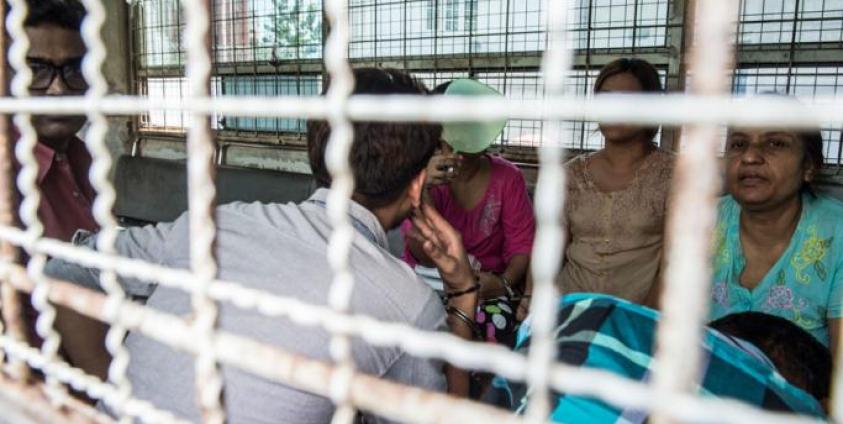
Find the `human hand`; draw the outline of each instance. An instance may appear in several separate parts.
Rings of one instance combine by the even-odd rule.
[[[508,295],[504,287],[504,283],[499,275],[489,272],[480,272],[478,275],[478,281],[481,286],[479,292],[480,299],[489,299],[501,296]]]
[[[427,167],[427,183],[431,185],[438,185],[450,182],[457,174],[461,165],[462,159],[460,155],[453,153],[444,153],[438,150],[430,160]]]
[[[525,320],[529,313],[530,309],[531,295],[527,294],[522,296],[516,309],[516,321],[520,322]]]
[[[467,289],[476,284],[476,278],[470,266],[467,254],[463,245],[461,236],[431,205],[424,204],[416,210],[412,216],[413,228],[408,235],[418,241],[425,253],[438,269],[448,291],[459,291]]]

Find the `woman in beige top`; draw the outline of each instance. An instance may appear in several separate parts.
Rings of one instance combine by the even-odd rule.
[[[666,208],[673,161],[672,154],[657,147],[652,140],[658,131],[658,127],[638,127],[629,125],[601,124],[600,130],[605,139],[605,147],[599,151],[574,158],[566,166],[568,174],[568,191],[566,203],[566,216],[569,240],[565,254],[560,284],[563,293],[580,292],[596,292],[614,295],[634,302],[655,306],[658,292]],[[663,92],[658,72],[647,62],[637,59],[618,59],[605,66],[597,77],[594,87],[594,93]]]

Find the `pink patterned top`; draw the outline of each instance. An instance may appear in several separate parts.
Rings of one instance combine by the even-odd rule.
[[[482,271],[500,273],[505,270],[510,259],[517,254],[530,254],[535,233],[535,221],[533,208],[528,195],[524,178],[520,170],[512,163],[500,157],[488,155],[492,166],[489,184],[481,201],[471,210],[463,209],[452,195],[448,184],[430,187],[430,195],[436,208],[462,235],[467,252],[479,260]],[[403,259],[414,267],[417,262],[405,244]],[[405,237],[412,225],[409,219],[403,223],[401,230]]]

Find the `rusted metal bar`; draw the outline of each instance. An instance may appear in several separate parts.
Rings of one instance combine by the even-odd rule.
[[[661,303],[663,310],[658,329],[653,383],[658,393],[683,392],[694,393],[702,375],[703,357],[700,345],[709,306],[711,278],[710,249],[717,216],[717,202],[721,186],[718,165],[719,132],[716,124],[697,124],[687,126],[676,164],[671,190],[671,201],[666,229],[666,268]],[[690,89],[692,93],[703,96],[727,95],[729,87],[729,72],[732,68],[732,31],[737,12],[737,3],[732,0],[707,0],[689,3],[688,7],[697,7],[695,32],[698,37],[692,50],[690,69],[693,76]],[[670,422],[663,416],[654,417],[657,422]]]
[[[37,387],[25,385],[13,380],[0,376],[0,410],[2,414],[0,422],[4,423],[25,424],[51,424],[55,423],[106,424],[115,422],[92,406],[71,398],[66,400],[67,408],[57,409],[53,407],[49,399]]]
[[[400,422],[417,423],[433,422],[463,424],[469,422],[523,423],[523,419],[509,412],[463,399],[391,382],[354,371],[351,376],[349,398],[350,402],[361,409],[375,411],[380,415]],[[338,369],[334,365],[295,354],[231,333],[218,331],[213,347],[219,361],[298,389],[329,398],[331,391],[331,377]],[[192,327],[182,319],[132,303],[126,303],[117,321],[128,328],[183,352],[197,354],[201,346],[196,344]],[[49,298],[51,302],[69,307],[89,317],[100,320],[106,320],[106,295],[59,280],[48,279],[51,288]],[[31,291],[36,286],[23,267],[9,264],[5,270],[11,283],[20,290]]]
[[[17,206],[17,194],[14,188],[13,146],[14,140],[11,130],[9,115],[0,115],[0,225],[16,226],[17,222],[16,214]],[[3,331],[11,337],[17,340],[25,341],[25,327],[22,317],[21,297],[13,287],[0,281],[0,310],[2,314]],[[3,53],[0,57],[0,97],[9,97],[9,78],[6,52],[8,51],[8,36],[6,30],[5,18],[8,6],[3,0],[0,4],[0,27],[0,49]],[[0,241],[0,262],[15,263],[19,261],[19,249],[13,244],[6,241]],[[29,372],[23,361],[15,360],[10,360],[8,371],[12,376],[18,379],[24,379],[28,377]]]

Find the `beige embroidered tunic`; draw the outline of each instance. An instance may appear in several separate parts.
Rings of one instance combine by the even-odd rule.
[[[638,303],[644,302],[659,273],[662,257],[662,248],[667,202],[673,163],[673,155],[658,148],[648,156],[640,167],[631,183],[625,189],[611,192],[601,192],[594,183],[587,166],[589,155],[582,155],[571,160],[566,166],[568,174],[568,193],[566,203],[566,216],[569,233],[569,243],[565,253],[565,262],[561,275],[560,288],[564,293],[579,292],[595,292],[613,295]]]

